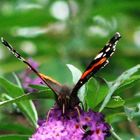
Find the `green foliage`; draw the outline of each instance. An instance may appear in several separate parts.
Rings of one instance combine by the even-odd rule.
[[[137,109],[136,107],[134,108],[135,107],[131,108],[127,107],[123,108],[125,109],[125,112],[129,120],[131,120],[135,117],[139,117],[140,115],[140,106],[138,105]]]
[[[129,80],[130,77],[140,69],[140,65],[138,65],[126,71],[119,76],[115,81],[108,83],[109,87],[109,91],[102,105],[101,106],[100,110],[98,111],[102,111],[109,101],[114,92],[118,89],[116,88],[120,88],[118,87],[120,86],[125,82],[126,82],[127,79],[128,84],[129,83],[131,82],[128,82],[128,81],[134,82],[136,80],[140,78],[139,77],[138,75],[136,79],[135,77],[135,80],[133,79],[133,81],[132,80],[132,79]]]
[[[101,78],[91,79],[87,86],[88,86],[87,94],[80,95],[83,95],[78,97],[82,99],[85,104],[85,99],[82,98],[86,98],[86,103],[88,106],[88,108],[94,108],[95,110],[96,106],[100,106],[100,111],[102,111],[106,106],[106,110],[108,108],[115,108],[124,107],[124,112],[130,121],[131,120],[136,116],[140,116],[140,112],[135,109],[137,108],[129,108],[128,106],[131,102],[127,100],[125,105],[125,99],[123,99],[119,96],[112,96],[114,92],[118,89],[123,88],[128,86],[125,86],[131,83],[131,84],[139,79],[139,75],[133,75],[139,70],[140,66],[140,65],[138,65],[122,73],[117,79],[112,82],[108,82]],[[47,87],[40,85],[32,85],[30,86],[40,91],[36,93],[35,92],[26,94],[25,95],[23,89],[17,85],[14,84],[2,77],[0,77],[0,85],[5,89],[7,93],[3,94],[3,98],[7,100],[0,102],[0,107],[2,107],[10,103],[16,103],[17,106],[24,115],[35,125],[36,125],[37,121],[36,115],[36,111],[31,101],[31,100],[36,99],[50,99],[48,98],[52,99],[54,98],[52,93]],[[71,65],[67,65],[72,73],[72,74],[75,84],[81,74],[81,73],[77,68]],[[15,140],[17,137],[21,137],[23,136],[11,135],[6,138],[13,137],[15,137]],[[113,130],[112,132],[115,137],[119,137]],[[82,88],[81,92],[85,94],[85,88]],[[137,104],[137,101],[136,103],[133,97],[133,103]],[[19,81],[19,78],[18,80],[16,76],[16,80]],[[103,102],[101,105],[99,103]],[[117,111],[114,113],[118,113]]]
[[[27,134],[30,135],[32,134],[34,130],[31,128],[26,127],[20,124],[14,123],[10,122],[12,123],[7,122],[9,123],[6,122],[5,124],[1,123],[0,128],[1,131],[6,131],[19,133],[23,135],[25,134],[26,136]]]
[[[106,107],[111,108],[115,108],[123,106],[125,103],[125,101],[119,96],[112,96],[112,97],[106,106]]]
[[[109,139],[132,139],[136,140],[140,139],[140,133],[139,129],[140,119],[139,121],[140,113],[139,109],[140,99],[140,75],[139,71],[140,55],[140,22],[139,17],[140,1],[138,0],[133,1],[129,0],[122,1],[122,0],[115,1],[109,0],[91,0],[63,1],[67,6],[69,14],[63,19],[59,18],[58,15],[54,15],[51,10],[54,4],[60,1],[42,0],[35,1],[33,0],[28,0],[22,1],[16,0],[8,1],[0,1],[0,15],[1,19],[0,26],[0,35],[8,41],[26,58],[30,58],[31,57],[39,63],[39,71],[56,79],[64,84],[75,84],[82,72],[90,61],[104,45],[109,38],[118,30],[122,36],[122,38],[117,46],[116,52],[110,60],[110,64],[101,71],[88,82],[85,87],[82,87],[79,93],[79,97],[84,103],[86,109],[91,108],[96,111],[102,111],[105,115],[107,120],[112,126],[112,137]],[[37,125],[37,118],[46,118],[46,113],[50,108],[54,102],[54,94],[46,86],[38,85],[29,85],[36,91],[32,93],[26,93],[23,88],[23,83],[20,83],[18,76],[13,77],[11,73],[16,72],[17,75],[23,73],[25,69],[24,65],[15,58],[11,56],[7,50],[0,43],[0,125],[0,139],[4,140],[8,139],[21,140],[27,139],[32,133]],[[74,65],[67,65],[71,72],[69,72],[66,66],[67,62]],[[31,78],[37,77],[31,74]],[[68,13],[63,11],[63,14]],[[77,66],[80,70],[76,68]]]
[[[74,85],[77,83],[80,78],[82,74],[82,72],[78,69],[72,65],[71,64],[67,64],[67,66],[71,72],[72,73],[72,77]],[[79,91],[78,97],[79,97],[81,102],[85,105],[85,98],[86,94],[85,89],[85,85],[83,85]]]
[[[29,119],[34,126],[37,127],[37,124],[38,116],[36,111],[34,105],[31,100],[20,100],[20,102],[16,102],[15,100],[15,102],[17,106],[21,111],[27,118],[28,119]],[[2,77],[0,77],[0,84],[4,89],[5,87],[5,89],[7,93],[4,97],[10,101],[13,99],[14,101],[14,98],[21,96],[23,99],[24,95],[23,97],[24,92],[23,89],[14,84],[7,80]],[[4,103],[8,101],[4,101],[0,103],[1,105],[4,104],[6,104]]]
[[[9,135],[0,135],[0,140],[11,140],[9,139],[14,140],[27,140],[29,137],[29,135],[16,135],[13,134]]]
[[[100,78],[95,78],[98,80],[96,81],[92,79],[89,81],[89,85],[87,91],[87,97],[86,97],[87,99],[87,103],[89,107],[94,109],[98,104],[102,102],[102,101],[105,97],[106,96],[109,89],[105,80]]]

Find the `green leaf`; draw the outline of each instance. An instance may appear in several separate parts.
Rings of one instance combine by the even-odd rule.
[[[117,111],[119,112],[115,113],[112,113],[112,112],[106,116],[106,121],[111,124],[120,122],[124,120],[126,120],[126,116],[124,112]],[[116,118],[116,116],[117,116],[117,117]]]
[[[113,137],[117,140],[122,140],[122,139],[114,130],[112,126],[111,127],[111,133]]]
[[[17,103],[15,102],[20,110],[29,120],[36,128],[37,126],[37,121],[38,119],[36,110],[34,105],[32,101],[30,100],[26,100],[18,102]],[[11,97],[13,99],[19,96],[24,96],[24,92],[23,89],[12,83],[5,79],[6,78],[0,77],[0,85],[7,91],[7,95]]]
[[[0,140],[26,140],[31,136],[29,135],[22,135],[14,134],[6,135],[8,134],[4,135],[0,135]]]
[[[16,101],[16,103],[21,101],[28,100],[46,99],[44,98],[49,99],[54,99],[54,93],[53,95],[51,90],[47,90],[43,91],[37,92],[25,94],[11,99],[0,102],[0,107],[1,107],[10,103],[15,103]],[[5,96],[4,94],[3,96]],[[7,97],[7,94],[6,95]]]
[[[138,116],[139,118],[140,114],[140,105],[138,103],[138,108],[136,107],[126,107],[125,105],[124,109],[126,114],[128,118],[128,120],[132,120],[133,118]]]
[[[29,128],[27,127],[22,124],[14,123],[9,121],[9,122],[2,121],[0,127],[0,131],[3,132],[1,131],[6,132],[11,132],[23,134],[30,134],[28,135],[33,134],[34,130],[35,129]]]
[[[73,83],[76,84],[80,78],[82,74],[82,73],[79,69],[72,65],[71,64],[67,64],[67,66],[71,72],[72,73]],[[78,93],[78,96],[81,102],[82,101],[84,104],[85,102],[85,95],[86,97],[85,89],[85,85],[83,85],[80,89]]]
[[[140,96],[135,96],[132,98],[126,99],[125,101],[125,105],[132,105],[140,103]]]
[[[106,106],[106,107],[111,108],[115,108],[123,106],[125,103],[125,101],[119,96],[113,96]]]
[[[48,90],[49,88],[47,86],[43,85],[28,85],[31,87],[38,90]]]
[[[123,89],[129,87],[129,85],[131,85],[135,82],[139,80],[140,80],[140,75],[135,75],[133,76],[132,76],[128,79],[125,81],[124,80],[124,84],[123,82],[119,87],[118,90]]]
[[[21,88],[22,88],[22,87],[21,83],[19,79],[15,73],[13,73],[13,75],[16,81],[18,86]]]
[[[103,79],[98,77],[98,79],[96,76],[96,79],[92,79],[94,78],[90,79],[89,83],[88,81],[88,86],[86,99],[88,106],[93,109],[94,108],[100,103],[101,103],[107,94],[108,92],[108,87],[106,81]]]
[[[127,81],[125,80],[127,80],[135,73],[140,69],[140,65],[136,65],[135,67],[131,68],[128,70],[124,72],[114,81],[109,83],[109,91],[106,97],[99,110],[101,112],[107,104],[111,98],[111,97],[116,90],[125,82]]]

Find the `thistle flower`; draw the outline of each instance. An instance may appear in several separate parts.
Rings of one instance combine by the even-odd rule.
[[[91,111],[90,109],[88,112],[84,112],[79,106],[80,114],[79,116],[77,110],[73,110],[69,111],[66,115],[63,115],[61,110],[57,107],[53,107],[55,108],[51,109],[49,114],[48,115],[48,119],[40,123],[39,126],[36,131],[29,140],[103,140],[107,137],[110,136],[110,128],[109,124],[106,123],[104,119],[104,115],[100,113]]]

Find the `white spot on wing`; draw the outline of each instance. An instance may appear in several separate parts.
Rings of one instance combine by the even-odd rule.
[[[119,32],[116,32],[115,36],[117,37],[115,38],[120,38],[121,36]]]
[[[110,50],[110,47],[109,47],[104,51],[107,52]]]
[[[107,65],[109,62],[107,59],[106,61]]]
[[[13,53],[18,59],[19,55],[17,53],[13,52]]]
[[[113,52],[109,55],[112,56],[114,52]]]
[[[116,49],[116,44],[113,48],[113,51],[117,50]]]
[[[104,53],[103,56],[104,58],[106,55],[106,53]]]
[[[102,57],[103,53],[103,52],[99,53],[95,58],[95,60]]]
[[[106,62],[103,67],[105,67],[109,62],[107,59]]]

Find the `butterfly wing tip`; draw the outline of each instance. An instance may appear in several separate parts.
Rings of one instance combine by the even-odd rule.
[[[1,40],[2,44],[7,45],[8,43],[6,41],[6,39],[5,41],[3,37],[1,37]]]
[[[119,38],[117,39],[121,38],[121,36],[119,32],[116,32],[115,36],[117,37],[115,38]]]
[[[6,40],[5,41],[3,37],[1,37],[1,41],[3,45],[8,46],[9,46],[8,42]]]
[[[1,42],[4,43],[4,39],[5,38],[1,37]]]

